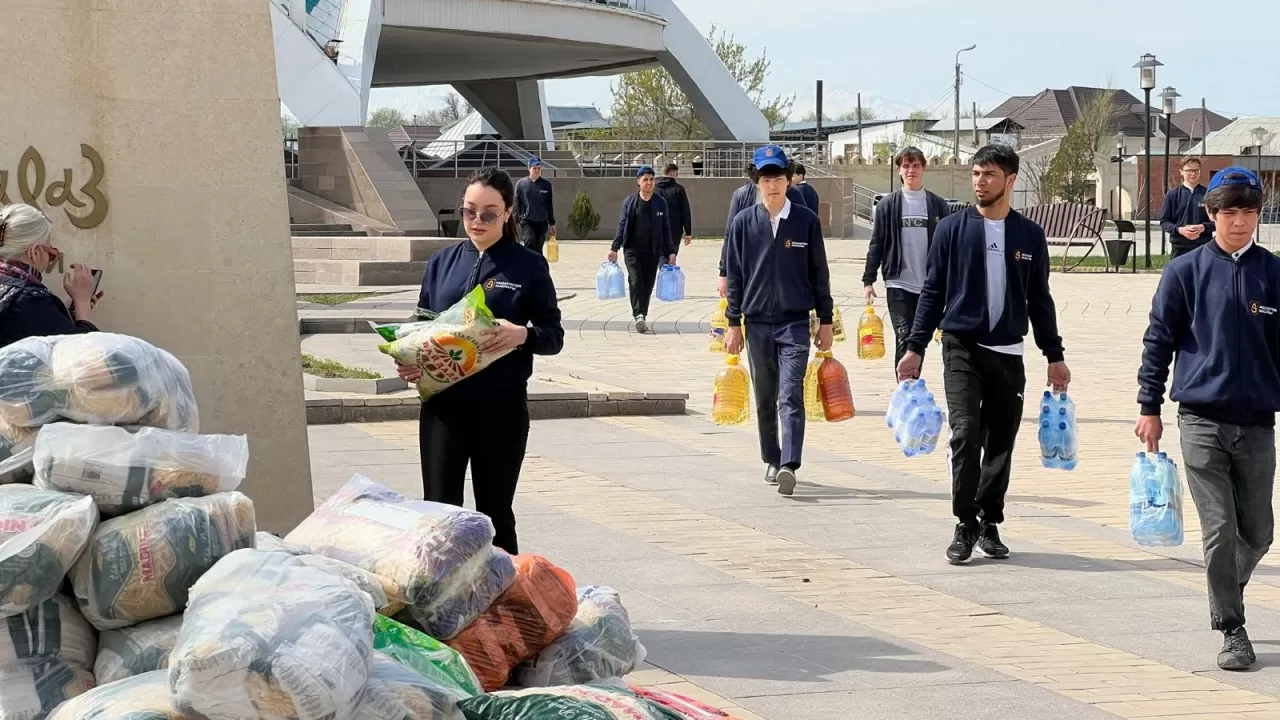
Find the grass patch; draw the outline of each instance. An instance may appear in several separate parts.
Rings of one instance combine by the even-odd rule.
[[[304,353],[301,358],[304,373],[328,379],[350,379],[373,380],[381,379],[384,375],[367,370],[350,367],[334,361],[313,356]]]
[[[349,302],[376,296],[381,293],[327,293],[325,294],[301,294],[297,297],[303,301],[331,306],[341,305]]]
[[[1100,256],[1096,252],[1080,262],[1079,268],[1100,268],[1109,267],[1109,263],[1104,254]],[[1151,256],[1151,268],[1156,270],[1164,268],[1172,258],[1168,255],[1153,254]],[[1145,253],[1139,250],[1136,260],[1136,266],[1139,271],[1146,269],[1145,260]],[[1056,270],[1061,269],[1062,260],[1060,255],[1052,258],[1052,267]],[[1133,255],[1131,254],[1122,269],[1127,270],[1133,267]],[[1076,258],[1068,257],[1067,262],[1068,269],[1076,265]]]

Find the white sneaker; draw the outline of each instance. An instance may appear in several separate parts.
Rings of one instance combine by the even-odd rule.
[[[648,328],[645,316],[641,315],[635,317],[635,324],[637,332],[642,333],[646,333],[648,330]]]

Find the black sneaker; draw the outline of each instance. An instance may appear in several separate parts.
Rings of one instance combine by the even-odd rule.
[[[1245,629],[1242,627],[1224,632],[1224,645],[1217,658],[1217,664],[1222,670],[1235,671],[1243,671],[1249,669],[1256,661],[1256,656],[1251,642]]]
[[[967,564],[971,559],[974,547],[978,540],[979,536],[978,528],[961,523],[956,525],[953,540],[946,552],[947,560],[954,565]]]
[[[978,550],[985,558],[1002,560],[1009,558],[1010,550],[1000,539],[997,525],[983,523],[978,543]]]
[[[785,496],[789,496],[793,495],[797,482],[795,471],[787,467],[783,467],[778,471],[776,480],[778,488],[778,493]]]
[[[637,332],[642,334],[648,332],[646,317],[642,315],[638,315],[635,319],[635,325]]]
[[[772,465],[768,465],[766,471],[764,480],[765,479],[766,484],[776,486],[778,483],[777,477],[779,472],[779,467]]]

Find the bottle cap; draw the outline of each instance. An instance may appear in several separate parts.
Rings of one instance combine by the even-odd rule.
[[[1136,452],[1136,457],[1140,459],[1146,459],[1146,453],[1144,452]]]
[[[735,366],[739,364],[739,355],[728,355],[726,358],[726,365],[731,366]]]
[[[1052,395],[1051,391],[1048,390],[1044,391],[1043,396],[1046,399],[1051,399]]]
[[[1060,422],[1059,425],[1059,429],[1061,430],[1065,430],[1067,426],[1065,422]]]
[[[1161,451],[1157,453],[1157,457],[1160,459],[1167,459],[1168,456],[1166,452]]]

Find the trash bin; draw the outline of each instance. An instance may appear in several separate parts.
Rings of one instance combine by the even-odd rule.
[[[1129,256],[1136,242],[1130,240],[1107,239],[1103,243],[1109,264],[1114,267],[1121,267],[1127,264]]]

